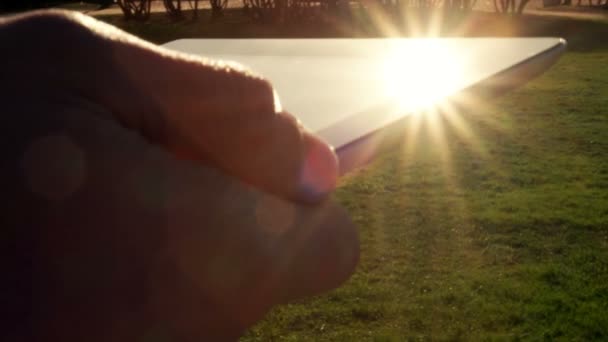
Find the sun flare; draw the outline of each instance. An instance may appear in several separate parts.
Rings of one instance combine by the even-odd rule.
[[[413,42],[405,48],[396,48],[394,52],[387,57],[383,65],[383,75],[388,96],[398,102],[400,109],[411,110],[419,110],[438,105],[443,99],[459,90],[463,79],[463,66],[458,53],[437,39],[421,39]]]

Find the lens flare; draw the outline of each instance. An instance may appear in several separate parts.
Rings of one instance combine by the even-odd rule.
[[[436,105],[443,99],[457,91],[463,78],[463,64],[458,58],[459,54],[444,43],[435,39],[422,39],[415,41],[406,49],[396,48],[394,52],[387,57],[383,65],[383,73],[387,94],[396,101],[402,110],[415,111],[427,108]]]

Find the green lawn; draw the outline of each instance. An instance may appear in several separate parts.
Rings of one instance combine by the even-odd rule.
[[[338,290],[310,300],[279,307],[248,332],[243,341],[291,340],[386,341],[417,340],[608,340],[608,23],[600,21],[580,21],[552,18],[530,17],[492,21],[485,15],[473,35],[508,35],[512,34],[564,36],[570,40],[569,52],[545,75],[501,99],[450,115],[411,117],[405,140],[367,167],[345,178],[335,196],[350,212],[359,227],[362,242],[361,263],[354,277]],[[253,24],[228,18],[224,21],[172,23],[159,17],[148,23],[125,23],[115,18],[104,18],[152,41],[161,42],[179,37],[230,36],[348,36],[344,31],[324,31],[314,27],[294,29]],[[355,35],[378,35],[372,29]]]

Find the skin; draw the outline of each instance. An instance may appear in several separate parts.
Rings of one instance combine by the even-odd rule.
[[[10,280],[2,283],[2,306],[10,318],[3,321],[2,340],[87,341],[208,341],[235,340],[274,305],[328,291],[342,284],[354,272],[359,256],[357,233],[345,210],[326,197],[336,186],[338,166],[332,149],[309,132],[280,107],[271,85],[264,79],[238,67],[169,52],[80,14],[54,11],[33,13],[0,21],[1,56],[0,99],[2,106],[2,203],[3,251],[7,252],[0,264]]]

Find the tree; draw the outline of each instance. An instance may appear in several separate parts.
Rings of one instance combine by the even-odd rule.
[[[526,6],[529,2],[529,0],[514,0],[494,0],[494,6],[497,13],[517,15],[521,15],[523,12]]]
[[[150,14],[151,0],[117,0],[117,2],[127,20],[131,19],[140,20],[147,20]]]

